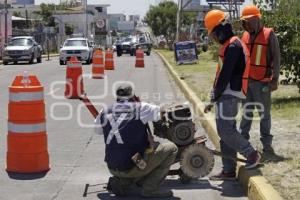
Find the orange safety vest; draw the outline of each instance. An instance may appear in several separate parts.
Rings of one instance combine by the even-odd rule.
[[[224,45],[220,48],[219,53],[217,68],[216,77],[215,76],[214,86],[216,85],[220,72],[223,66],[224,58],[225,51],[230,44],[232,44],[235,40],[239,40],[243,48],[243,49],[245,56],[245,60],[246,66],[243,75],[242,86],[242,90],[245,96],[247,94],[248,88],[249,77],[250,67],[250,55],[246,45],[236,36],[233,36],[223,44]]]
[[[246,44],[248,49],[250,53],[251,61],[250,73],[249,77],[254,80],[257,80],[263,82],[267,82],[271,81],[272,77],[272,74],[269,68],[271,68],[271,67],[267,65],[267,54],[268,50],[270,33],[273,32],[273,28],[266,28],[264,27],[258,34],[253,43],[251,43],[250,39],[250,35],[249,33],[245,31],[243,35],[242,40]]]

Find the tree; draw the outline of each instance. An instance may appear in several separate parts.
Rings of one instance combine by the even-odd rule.
[[[72,35],[74,31],[74,26],[70,24],[65,24],[65,34],[68,35]]]
[[[300,0],[280,0],[276,2],[272,0],[267,1],[259,0],[255,0],[254,3],[262,9],[262,13],[263,19],[265,25],[273,28],[278,38],[280,46],[281,54],[281,74],[285,75],[287,79],[295,83],[298,82],[299,91],[300,93],[300,17]]]
[[[173,46],[172,45],[175,39],[176,27],[176,19],[177,11],[178,7],[177,4],[172,1],[166,1],[162,2],[156,6],[150,6],[150,8],[145,17],[144,21],[150,26],[152,30],[154,35],[157,36],[164,35],[169,45]],[[183,24],[188,24],[192,21],[194,21],[194,15],[184,13],[183,16]]]

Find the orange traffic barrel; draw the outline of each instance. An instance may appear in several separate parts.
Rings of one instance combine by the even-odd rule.
[[[114,66],[113,53],[110,49],[107,49],[105,53],[105,70],[114,70]]]
[[[145,67],[144,62],[144,54],[143,50],[139,49],[137,49],[136,52],[136,60],[135,67],[138,68],[143,68]]]
[[[77,57],[74,56],[70,58],[71,59],[67,62],[66,75],[66,82],[65,93],[65,97],[71,99],[76,99],[80,97],[84,94],[83,82],[82,73],[82,63],[79,61],[78,61]]]
[[[7,149],[7,172],[26,173],[35,173],[47,171],[49,170],[49,156],[47,148],[47,141],[46,126],[45,111],[44,94],[43,87],[36,76],[32,75],[16,76],[12,84],[9,88],[8,122]]]
[[[96,79],[99,78],[103,78],[104,72],[104,71],[103,54],[101,50],[99,49],[100,50],[96,50],[93,55],[92,72],[92,78]]]

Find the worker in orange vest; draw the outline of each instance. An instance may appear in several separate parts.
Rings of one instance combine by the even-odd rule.
[[[238,105],[241,100],[246,98],[246,95],[248,87],[248,79],[250,67],[250,56],[246,46],[232,31],[232,27],[223,11],[219,10],[213,10],[208,12],[204,19],[205,25],[208,30],[208,34],[217,42],[222,45],[219,51],[219,62],[217,66],[217,71],[211,95],[211,103],[205,107],[204,113],[206,113],[210,111],[214,104],[216,104],[216,122],[218,134],[220,137],[220,145],[222,154],[226,157],[236,158],[238,152],[248,159],[244,168],[249,169],[256,167],[260,160],[260,155],[253,147],[239,132],[236,127],[236,120],[235,118],[238,112]],[[236,179],[236,163],[233,159],[222,158],[223,170],[218,174],[210,178],[214,180],[221,180]]]
[[[261,21],[261,14],[259,9],[255,5],[250,5],[243,8],[241,18],[243,27],[245,31],[242,38],[249,50],[251,58],[251,63],[249,78],[250,76],[249,85],[249,89],[246,100],[244,103],[244,114],[240,126],[240,132],[246,139],[250,138],[249,132],[251,128],[254,107],[256,107],[260,116],[260,137],[263,147],[263,152],[267,154],[274,154],[272,143],[273,136],[270,132],[271,128],[271,116],[270,112],[271,108],[271,92],[277,90],[278,86],[278,81],[280,69],[280,50],[278,40],[272,28],[268,28],[264,27]]]

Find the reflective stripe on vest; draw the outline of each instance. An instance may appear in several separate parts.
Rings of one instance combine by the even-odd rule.
[[[142,58],[137,58],[135,59],[140,61],[141,60],[145,60]]]
[[[19,93],[10,92],[9,95],[9,100],[13,102],[28,101],[39,101],[44,99],[44,93],[42,92],[17,92]]]
[[[261,61],[262,51],[262,47],[264,46],[260,45],[257,45],[256,51],[255,64],[256,65],[260,65]]]
[[[249,77],[250,65],[250,55],[248,50],[245,44],[236,36],[234,36],[224,43],[222,47],[220,48],[219,53],[217,69],[215,80],[214,82],[214,86],[216,86],[218,78],[218,77],[223,66],[224,58],[225,51],[230,44],[237,40],[241,43],[245,57],[245,62],[246,66],[243,74],[242,81],[242,90],[245,95],[247,94]]]
[[[110,131],[106,141],[107,146],[109,143],[110,145],[110,143],[113,138],[113,136],[115,136],[118,144],[124,144],[123,140],[122,139],[119,131],[119,127],[123,120],[126,118],[127,114],[128,113],[122,113],[117,120],[118,121],[115,121],[112,115],[113,114],[109,114],[107,117],[112,128],[111,127],[111,131]]]
[[[42,132],[46,131],[46,123],[29,124],[17,124],[10,122],[8,122],[8,131],[16,133],[33,133]]]
[[[250,60],[251,64],[250,75],[249,75],[251,79],[260,81],[265,82],[269,82],[272,78],[271,71],[269,71],[271,66],[268,66],[267,60],[267,56],[269,41],[270,34],[273,30],[270,28],[266,28],[264,27],[258,34],[254,41],[251,44],[251,37],[249,33],[248,32],[244,32],[242,39],[247,45],[247,47],[250,52],[251,56]]]
[[[109,61],[113,61],[113,58],[107,58],[104,60]]]
[[[73,63],[69,63],[68,62],[67,67],[74,68],[78,68],[83,67],[81,65],[76,63],[77,64]]]

